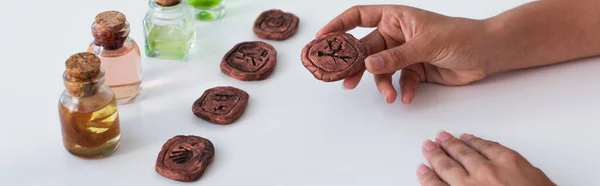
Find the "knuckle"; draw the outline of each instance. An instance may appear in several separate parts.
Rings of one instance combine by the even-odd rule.
[[[401,13],[392,12],[394,13],[386,13],[382,15],[382,19],[385,20],[379,27],[380,30],[385,33],[389,35],[393,35],[391,34],[398,31],[402,29],[402,25],[404,21],[403,16]]]
[[[431,171],[427,173],[422,176],[421,178],[424,183],[432,183],[439,179],[438,178],[436,174]]]
[[[352,6],[349,10],[348,8],[348,11],[353,11],[360,12],[361,9],[364,9],[365,5],[356,5]]]
[[[391,62],[392,67],[393,67],[397,69],[401,68],[403,63],[405,63],[406,59],[406,55],[404,51],[400,50],[399,48],[395,48],[391,50],[390,51],[389,53],[392,64]]]
[[[459,148],[456,152],[456,158],[459,159],[465,159],[466,157],[470,157],[474,155],[468,150],[469,149],[462,147],[464,148]]]
[[[496,148],[500,146],[501,145],[497,142],[489,141],[485,141],[481,140],[483,141],[477,142],[479,143],[478,145],[480,149],[484,151]]]
[[[498,161],[502,162],[503,163],[507,163],[510,165],[514,165],[520,163],[521,159],[521,156],[516,151],[510,150],[506,150],[501,152],[498,154]]]
[[[541,168],[535,167],[534,166],[534,171],[539,174],[544,174],[543,170],[539,169]]]
[[[440,158],[433,162],[435,163],[431,165],[435,167],[435,169],[439,170],[443,172],[450,171],[454,169],[458,168],[458,165],[454,162],[450,160],[450,158]]]
[[[451,139],[445,143],[442,144],[447,150],[448,151],[455,155],[455,156],[460,157],[468,156],[470,154],[466,146],[456,139]]]
[[[481,138],[474,136],[469,140],[464,142],[467,144],[474,145],[480,144],[483,140]]]
[[[499,173],[497,167],[490,163],[485,163],[487,164],[482,165],[477,171],[475,175],[476,177],[483,178],[489,182],[490,183],[494,183],[491,185],[497,185],[502,182],[501,181],[499,177]]]
[[[461,175],[462,168],[458,166],[452,166],[446,169],[440,169],[440,175],[452,176],[456,176]]]
[[[430,151],[426,151],[425,154],[426,158],[430,160],[443,159],[445,157],[447,157],[444,151],[440,150],[442,149],[437,147],[436,148]]]
[[[499,143],[498,142],[488,141],[486,142],[484,142],[483,145],[484,148],[493,148],[499,146]]]
[[[350,8],[351,9],[361,9],[359,8],[364,7],[364,5],[355,5]]]
[[[482,165],[478,168],[477,172],[484,175],[496,175],[497,171],[496,167],[492,164],[490,163],[486,163]]]

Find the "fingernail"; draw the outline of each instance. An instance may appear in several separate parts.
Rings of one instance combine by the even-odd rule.
[[[461,140],[466,142],[467,141],[468,141],[474,137],[473,135],[469,134],[462,134],[460,137]]]
[[[321,35],[322,31],[322,29],[318,31],[315,35],[315,37],[317,37]]]
[[[383,93],[384,98],[386,102],[386,103],[390,104],[390,102],[389,97],[390,97],[387,91]]]
[[[426,140],[424,143],[423,147],[428,151],[430,151],[436,148],[438,146],[430,140]]]
[[[372,56],[367,58],[367,68],[371,69],[372,70],[379,70],[383,68],[384,68],[384,59],[379,56]]]
[[[407,105],[412,103],[412,101],[410,97],[404,95],[404,94],[403,92],[402,99],[404,104],[408,104]]]
[[[346,87],[345,83],[342,83],[342,88],[345,90],[350,90]]]
[[[417,170],[420,175],[423,175],[429,172],[430,170],[428,167],[422,164],[421,163],[418,167],[418,170]]]
[[[452,135],[444,131],[441,131],[438,135],[438,139],[441,141],[445,141],[451,138],[452,136]]]

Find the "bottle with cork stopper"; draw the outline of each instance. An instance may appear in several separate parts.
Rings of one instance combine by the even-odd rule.
[[[195,8],[195,16],[196,20],[203,21],[210,21],[217,20],[223,17],[225,13],[225,0],[188,0],[189,4],[193,7]]]
[[[75,54],[69,57],[66,62],[66,69],[63,75],[63,79],[66,89],[61,95],[59,101],[59,115],[61,124],[63,143],[66,150],[73,155],[84,158],[99,158],[107,156],[111,154],[118,148],[120,141],[120,125],[118,109],[115,95],[105,83],[105,72],[101,66],[101,61],[95,54],[87,52]]]
[[[97,15],[94,22],[91,27],[92,33],[94,38],[87,51],[98,55],[101,60],[101,65],[106,74],[106,83],[111,89],[115,93],[118,103],[128,103],[134,101],[142,90],[142,70],[140,49],[135,41],[129,36],[130,30],[130,25],[123,13],[116,11],[106,11]]]
[[[177,60],[184,61],[188,60],[191,50],[194,46],[196,41],[196,32],[193,8],[184,0],[149,0],[149,4],[150,8],[145,17],[143,22],[144,26],[145,44],[145,52],[148,57]]]

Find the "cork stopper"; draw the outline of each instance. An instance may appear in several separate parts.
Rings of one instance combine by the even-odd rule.
[[[98,91],[100,87],[104,82],[103,75],[104,77],[104,73],[101,67],[101,62],[99,58],[93,53],[84,52],[75,54],[68,58],[66,62],[66,69],[63,77],[66,88],[70,95],[77,97],[81,97],[94,95]]]
[[[177,5],[181,3],[181,0],[155,0],[156,3],[161,6],[166,7],[173,6]]]
[[[123,13],[116,11],[106,11],[97,15],[95,19],[95,22],[97,29],[101,30],[114,31],[119,31],[123,29],[126,25],[126,17]]]
[[[66,64],[66,73],[69,80],[76,81],[91,81],[97,78],[100,72],[101,62],[99,58],[95,54],[87,52],[78,53],[73,55],[67,59]]]

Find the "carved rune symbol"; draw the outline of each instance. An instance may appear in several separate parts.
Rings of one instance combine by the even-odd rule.
[[[234,97],[234,95],[224,94],[216,94],[213,98],[214,101],[219,102],[228,101]],[[219,111],[226,111],[225,109],[229,107],[220,103],[219,105],[213,108],[213,110],[214,112]]]
[[[238,59],[242,60],[246,62],[250,62],[253,66],[257,66],[258,64],[258,62],[265,62],[267,59],[267,54],[268,54],[267,50],[265,50],[261,48],[253,48],[255,49],[239,50],[237,52],[238,55],[235,56],[236,59]]]
[[[340,59],[346,63],[348,63],[348,59],[352,58],[349,56],[337,54],[343,50],[342,48],[343,42],[338,39],[339,38],[335,38],[333,39],[328,39],[327,41],[328,45],[325,48],[326,51],[330,51],[332,52],[327,52],[319,51],[318,54],[319,57],[328,56],[332,58],[335,64],[338,61],[335,59]]]
[[[214,110],[215,112],[218,111],[226,111],[223,109],[227,108],[227,106],[221,105],[217,106],[219,107],[213,108],[213,112]]]
[[[212,99],[218,102],[224,101],[228,101],[230,98],[234,97],[234,95],[222,94],[217,94],[216,93],[215,98]]]
[[[282,23],[283,25],[284,19],[283,15],[275,15],[273,16],[269,19],[268,20],[267,24],[269,25],[267,26],[272,26],[276,27],[281,26]]]
[[[185,148],[181,146],[179,146],[178,149],[172,151],[169,157],[172,161],[179,164],[184,163],[189,160],[190,157],[191,159],[192,154],[191,150]]]

